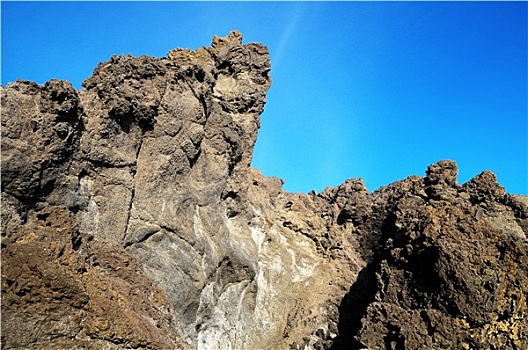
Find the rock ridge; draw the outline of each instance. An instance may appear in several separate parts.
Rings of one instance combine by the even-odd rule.
[[[488,170],[460,186],[457,181],[458,170],[455,161],[443,160],[429,166],[424,177],[412,176],[369,193],[361,179],[351,179],[315,194],[287,193],[278,178],[266,178],[250,165],[271,79],[268,49],[258,43],[243,44],[241,34],[235,30],[225,37],[214,37],[211,46],[194,50],[174,49],[163,58],[116,56],[97,66],[78,92],[66,81],[52,80],[43,85],[21,80],[1,88],[2,126],[2,348],[11,349],[504,349],[523,349],[528,342],[527,300],[528,296],[528,202],[526,197],[509,195]]]

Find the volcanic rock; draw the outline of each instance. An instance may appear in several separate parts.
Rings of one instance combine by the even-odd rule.
[[[235,31],[223,38],[215,37],[211,46],[196,50],[174,49],[164,58],[116,56],[97,66],[78,92],[66,81],[53,80],[43,85],[20,80],[2,88],[2,348],[15,349],[522,349],[528,342],[527,300],[528,296],[528,205],[526,197],[510,195],[497,183],[495,175],[487,170],[462,186],[457,183],[457,167],[454,161],[441,161],[428,167],[425,177],[413,176],[369,193],[360,179],[349,179],[342,185],[307,194],[285,192],[280,178],[266,178],[250,165],[268,89],[271,85],[269,51],[258,43],[243,44],[241,34]]]

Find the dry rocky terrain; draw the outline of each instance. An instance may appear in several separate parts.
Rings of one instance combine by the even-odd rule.
[[[2,128],[2,310],[2,349],[500,349],[528,349],[528,198],[507,194],[492,172],[485,171],[465,184],[457,184],[457,163],[445,160],[429,166],[424,177],[413,176],[369,193],[360,179],[352,179],[318,193],[301,194],[284,192],[280,178],[266,178],[250,165],[271,78],[268,48],[256,43],[242,44],[242,36],[236,31],[198,50],[174,49],[164,58],[117,56],[97,66],[78,92],[66,81],[53,80],[41,85],[21,80],[1,88]]]

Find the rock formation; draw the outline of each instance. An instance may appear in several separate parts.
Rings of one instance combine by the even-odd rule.
[[[429,166],[425,177],[413,176],[370,193],[359,178],[318,193],[294,194],[282,190],[282,179],[265,177],[250,165],[267,91],[271,83],[269,53],[262,44],[243,44],[241,35],[234,31],[224,38],[215,37],[211,47],[194,51],[175,49],[163,58],[115,56],[99,65],[78,92],[66,81],[53,80],[43,85],[20,80],[2,88],[2,349],[525,349],[528,342],[528,202],[526,197],[508,195],[487,170],[464,185],[457,185],[457,164],[445,160]]]

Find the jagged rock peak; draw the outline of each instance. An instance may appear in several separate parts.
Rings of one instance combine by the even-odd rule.
[[[265,177],[249,166],[270,80],[269,51],[260,44],[243,44],[241,34],[235,31],[198,50],[174,49],[165,58],[116,56],[97,66],[78,92],[68,82],[53,80],[43,85],[21,81],[1,87],[2,127],[2,346],[11,349],[220,349],[522,349],[528,342],[528,239],[528,200],[508,194],[489,170],[464,184],[458,185],[456,162],[445,160],[429,166],[424,177],[414,175],[369,193],[361,179],[349,179],[340,185],[306,195],[284,192],[282,179]]]

